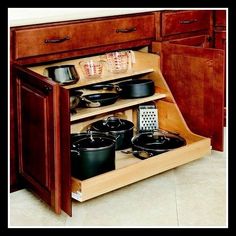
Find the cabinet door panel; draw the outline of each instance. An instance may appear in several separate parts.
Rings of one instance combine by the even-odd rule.
[[[162,68],[164,76],[184,117],[189,127],[193,132],[211,138],[213,149],[219,150],[223,150],[223,142],[224,94],[224,51],[215,49],[201,48],[190,46],[179,45],[168,43],[162,43]]]
[[[59,85],[44,78],[34,73],[15,65],[16,75],[17,116],[18,136],[19,162],[19,172],[25,184],[54,209],[56,213],[60,213],[61,209],[61,149],[70,147],[61,145],[60,138],[61,138],[60,129],[60,108],[59,103],[60,93],[59,95],[60,89]]]

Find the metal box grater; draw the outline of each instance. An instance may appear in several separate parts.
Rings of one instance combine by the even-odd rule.
[[[146,131],[151,131],[159,128],[158,121],[158,111],[155,105],[139,105],[138,114],[138,130],[139,132]]]

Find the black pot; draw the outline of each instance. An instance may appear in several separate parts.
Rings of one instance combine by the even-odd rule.
[[[114,135],[116,138],[116,150],[120,150],[125,149],[131,147],[131,140],[133,136],[133,130],[134,124],[130,121],[122,119],[120,119],[117,117],[108,117],[107,119],[103,120],[95,121],[97,122],[92,123],[90,129],[92,130]]]
[[[166,131],[159,130],[159,131],[141,133],[133,137],[131,141],[132,143],[132,148],[134,156],[135,156],[141,159],[145,159],[143,153],[148,153],[148,157],[154,156],[180,147],[186,145],[186,140],[180,136]]]
[[[44,73],[45,76],[54,81],[57,82],[62,85],[66,85],[75,83],[79,80],[79,76],[76,70],[74,65],[63,65],[59,66],[52,66],[45,68]]]
[[[139,98],[151,96],[155,93],[155,86],[153,81],[149,79],[133,79],[135,80],[126,81],[118,83],[118,87],[119,87],[118,91],[119,91],[121,97],[124,98],[128,99],[133,98]]]
[[[71,134],[71,141],[72,145],[71,150],[71,164],[72,176],[82,180],[110,171],[115,169],[115,146],[116,140],[114,136],[101,134],[99,133],[90,132],[88,133]]]

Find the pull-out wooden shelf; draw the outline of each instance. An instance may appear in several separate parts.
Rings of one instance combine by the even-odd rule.
[[[208,140],[203,139],[193,144],[182,147],[172,151],[167,152],[145,160],[141,160],[137,158],[129,156],[130,157],[122,157],[127,154],[118,155],[121,153],[117,154],[117,163],[121,162],[125,162],[129,163],[128,166],[123,167],[82,181],[72,177],[72,198],[82,202],[105,193],[109,192],[122,187],[133,183],[157,174],[192,161],[199,158],[199,156],[210,154],[209,144],[211,140],[207,139]]]
[[[162,172],[184,164],[209,154],[211,153],[210,139],[192,133],[185,125],[179,115],[179,111],[175,109],[175,104],[161,100],[157,102],[158,109],[159,107],[160,119],[165,117],[165,121],[160,122],[160,128],[171,131],[179,132],[181,136],[186,139],[187,145],[150,158],[143,160],[138,159],[131,154],[125,154],[120,151],[116,151],[116,169],[105,173],[82,181],[72,177],[72,198],[82,202],[105,193],[109,192],[122,187],[149,177]]]
[[[44,75],[44,71],[46,67],[52,66],[69,65],[74,65],[76,70],[78,73],[80,78],[78,82],[70,85],[64,86],[64,88],[69,89],[77,88],[82,87],[93,84],[100,83],[113,80],[112,81],[132,76],[144,74],[148,73],[153,72],[155,67],[159,66],[159,62],[154,54],[150,54],[136,51],[134,53],[136,62],[124,73],[120,73],[116,74],[112,73],[107,70],[106,66],[104,66],[103,71],[101,78],[97,79],[91,79],[85,78],[85,77],[79,65],[79,62],[85,60],[89,60],[93,59],[95,60],[99,60],[103,55],[99,56],[95,56],[64,61],[45,65],[30,67],[28,68],[31,70],[41,75]]]

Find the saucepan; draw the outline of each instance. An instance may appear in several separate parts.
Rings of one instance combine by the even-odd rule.
[[[43,74],[50,79],[62,85],[66,85],[75,83],[79,80],[79,76],[76,70],[74,65],[62,65],[60,66],[54,66],[46,67],[44,70]]]

